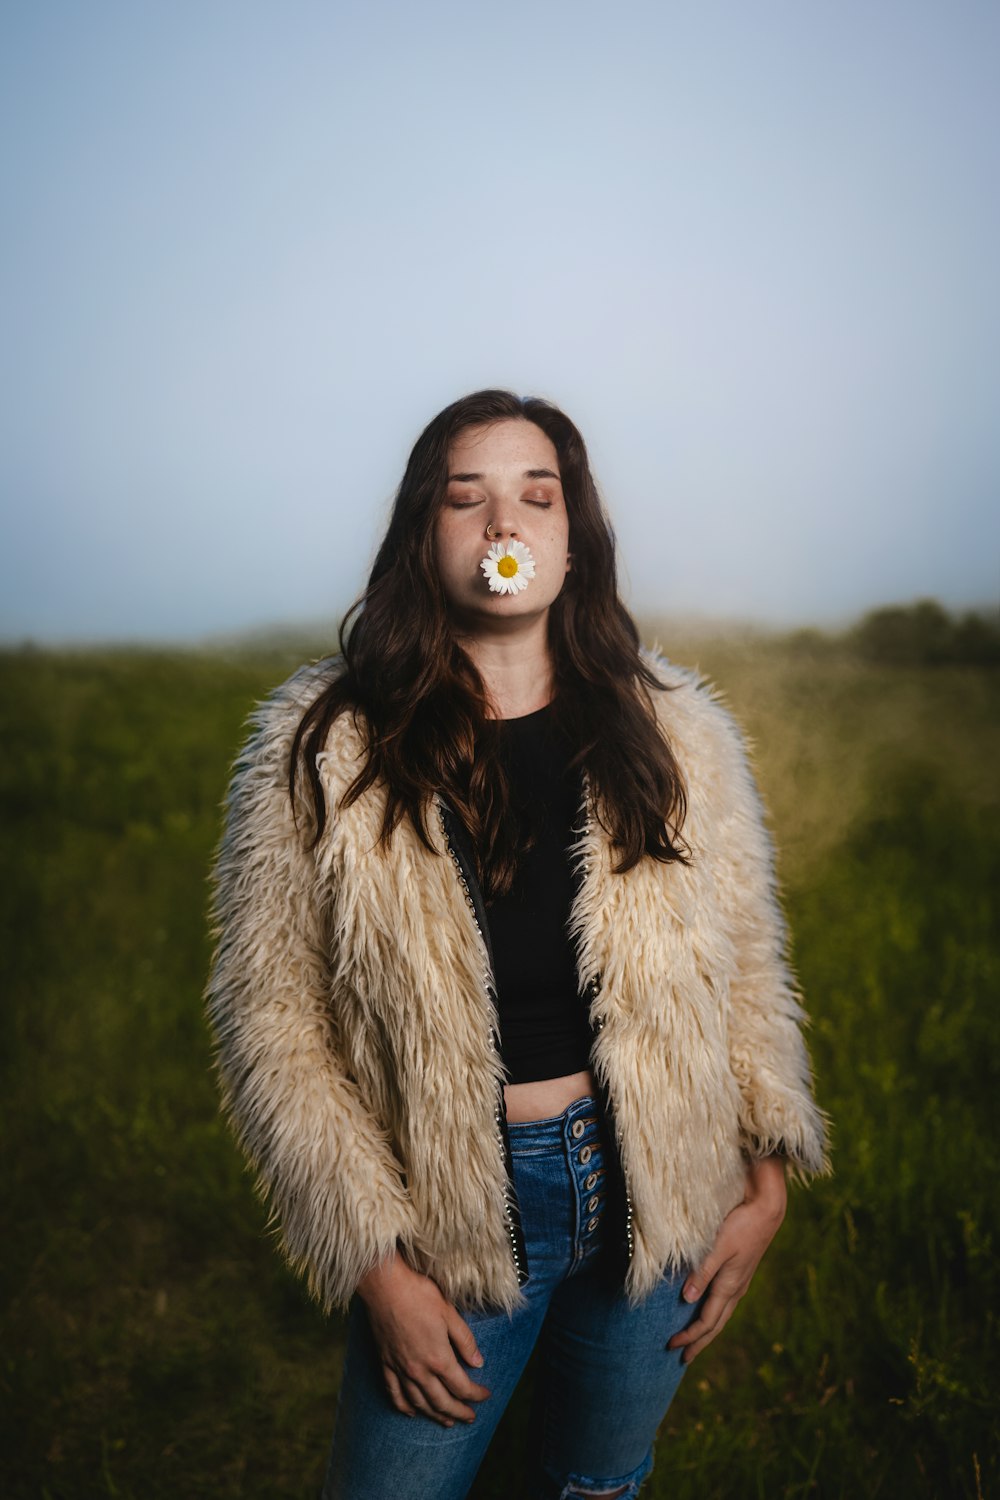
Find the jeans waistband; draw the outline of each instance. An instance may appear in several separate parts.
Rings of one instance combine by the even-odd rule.
[[[573,1127],[577,1121],[593,1122],[592,1129],[604,1125],[600,1105],[593,1096],[588,1095],[576,1100],[561,1115],[534,1121],[508,1123],[507,1127],[511,1152],[515,1156],[521,1151],[539,1152],[544,1150],[561,1151],[566,1143],[583,1137],[584,1132],[578,1130],[574,1136]]]

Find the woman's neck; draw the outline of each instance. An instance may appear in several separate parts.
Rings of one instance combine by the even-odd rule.
[[[460,637],[460,644],[480,674],[486,689],[492,717],[503,719],[522,717],[548,705],[554,694],[554,675],[546,628],[525,632],[483,635],[479,633]]]

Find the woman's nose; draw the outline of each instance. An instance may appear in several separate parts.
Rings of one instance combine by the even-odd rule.
[[[498,514],[497,518],[490,521],[486,527],[486,537],[490,540],[508,540],[517,539],[518,533],[516,527]]]

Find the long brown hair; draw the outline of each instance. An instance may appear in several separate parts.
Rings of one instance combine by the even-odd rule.
[[[446,492],[449,447],[463,429],[509,419],[528,419],[547,435],[557,452],[567,509],[573,566],[549,612],[549,638],[554,667],[556,723],[575,751],[569,764],[587,775],[596,812],[616,851],[618,873],[634,867],[644,855],[666,862],[688,858],[680,832],[686,809],[685,789],[677,763],[656,722],[651,693],[664,687],[640,656],[637,627],[619,598],[613,532],[597,492],[582,435],[562,410],[542,399],[489,389],[457,400],[430,421],[413,448],[365,591],[348,612],[339,629],[344,668],[307,709],[294,736],[288,785],[293,801],[300,764],[307,775],[315,817],[315,840],[321,836],[328,816],[317,763],[331,725],[342,712],[354,711],[365,745],[364,763],[342,799],[349,805],[378,783],[387,791],[381,838],[386,845],[403,816],[408,816],[425,845],[432,847],[425,820],[430,797],[442,794],[471,833],[488,897],[509,891],[516,868],[521,834],[507,812],[511,787],[498,738],[489,728],[485,685],[469,657],[455,641],[434,555],[434,522]]]

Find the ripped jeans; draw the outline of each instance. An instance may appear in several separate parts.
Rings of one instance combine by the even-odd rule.
[[[406,1417],[390,1405],[365,1310],[357,1299],[352,1307],[337,1421],[322,1500],[460,1500],[467,1495],[501,1416],[537,1342],[540,1356],[532,1476],[512,1492],[536,1500],[569,1500],[597,1493],[631,1500],[652,1468],[652,1440],[683,1375],[682,1349],[667,1350],[666,1342],[696,1316],[700,1306],[682,1301],[683,1276],[668,1278],[636,1309],[608,1281],[599,1256],[606,1198],[604,1127],[596,1101],[584,1097],[557,1118],[508,1126],[529,1267],[525,1306],[512,1313],[465,1312],[485,1364],[471,1376],[492,1394],[476,1406],[475,1421],[445,1428],[425,1417]]]

